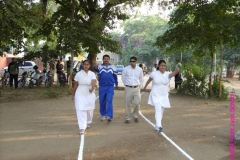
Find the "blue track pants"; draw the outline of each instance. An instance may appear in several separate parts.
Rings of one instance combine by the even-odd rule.
[[[114,90],[114,86],[99,86],[99,93],[100,109],[100,115],[102,116],[106,116],[111,118],[112,120],[113,116],[113,100]]]

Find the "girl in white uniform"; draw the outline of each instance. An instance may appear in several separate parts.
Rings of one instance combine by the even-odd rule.
[[[156,124],[155,128],[158,132],[162,132],[163,131],[162,127],[162,123],[161,123],[164,110],[164,108],[170,108],[170,104],[168,96],[169,94],[169,90],[168,85],[169,87],[169,82],[170,78],[174,76],[179,72],[179,68],[175,68],[177,69],[173,72],[172,73],[168,72],[165,71],[166,66],[166,62],[164,60],[160,60],[158,64],[159,70],[155,71],[151,73],[149,78],[145,85],[144,90],[146,90],[146,88],[151,81],[153,81],[152,86],[152,88],[149,96],[148,103],[149,104],[155,107],[155,114]]]
[[[90,66],[90,62],[88,60],[84,60],[86,61],[83,61],[83,67],[84,69],[78,72],[75,77],[74,80],[75,81],[74,86],[72,97],[75,103],[75,105],[77,116],[80,133],[80,134],[84,134],[85,129],[90,127],[90,125],[92,121],[93,115],[93,111],[95,107],[95,96],[96,98],[94,91],[96,83],[96,77],[95,73],[89,70]]]

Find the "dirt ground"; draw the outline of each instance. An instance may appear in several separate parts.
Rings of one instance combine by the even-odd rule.
[[[59,95],[59,99],[49,98],[49,91],[44,91],[36,88],[30,89],[26,88],[24,89],[14,90],[6,89],[0,98],[0,160],[77,160],[81,138],[78,132],[78,128],[74,104],[66,89],[62,95],[63,90],[58,88],[56,90]],[[171,108],[164,111],[163,124],[164,133],[182,149],[193,158],[196,160],[229,160],[229,142],[230,134],[229,101],[222,101],[203,99],[198,99],[193,97],[177,95],[171,92],[170,96]],[[100,122],[98,99],[96,102],[93,121],[91,128],[86,131],[84,138],[83,160],[89,160],[185,160],[187,158],[160,134],[155,131],[153,127],[140,116],[138,124],[132,120],[129,125],[124,123],[124,90],[116,90],[114,98],[114,120],[110,123],[104,122]],[[153,123],[155,123],[154,112],[154,108],[146,103],[150,93],[146,92],[142,95],[141,108],[142,114]],[[235,114],[236,122],[235,131],[240,130],[240,102],[235,102]],[[240,141],[235,147],[236,160],[240,158]],[[239,81],[235,80],[231,85],[236,89],[240,89]],[[22,93],[26,93],[25,97]]]

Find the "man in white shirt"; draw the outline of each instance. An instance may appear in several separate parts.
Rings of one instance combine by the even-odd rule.
[[[134,110],[132,114],[133,117],[135,122],[137,123],[138,121],[139,104],[141,100],[140,90],[140,86],[143,79],[143,73],[142,69],[138,66],[136,65],[137,63],[137,58],[135,57],[131,57],[130,60],[130,65],[129,65],[126,67],[124,69],[122,73],[122,82],[124,83],[125,87],[125,123],[130,123],[131,117],[131,104],[134,108]]]
[[[153,69],[152,67],[152,72],[157,71],[157,64],[154,64]]]
[[[60,63],[62,66],[62,71],[64,71],[64,67],[65,65],[61,57],[60,59]]]

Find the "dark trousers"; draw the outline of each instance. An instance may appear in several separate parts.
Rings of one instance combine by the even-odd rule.
[[[175,89],[177,89],[181,86],[182,80],[182,78],[181,73],[180,75],[179,73],[175,75]]]
[[[18,88],[18,74],[10,74],[10,87],[13,87],[13,81],[14,79],[15,89]]]
[[[181,81],[180,83],[175,81],[175,89],[178,89],[181,85]]]

